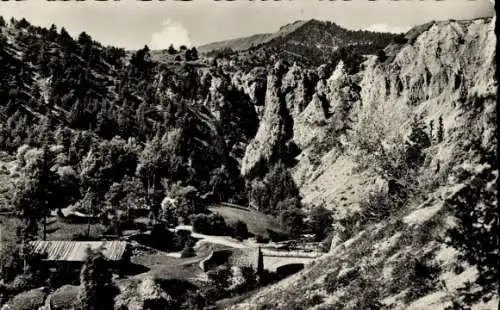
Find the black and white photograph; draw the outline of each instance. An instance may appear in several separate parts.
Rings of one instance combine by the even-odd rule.
[[[1,0],[0,5],[0,310],[499,310],[500,214],[498,209],[496,17],[495,0],[274,0]]]

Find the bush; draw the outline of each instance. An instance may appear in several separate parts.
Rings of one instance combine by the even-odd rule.
[[[285,234],[279,232],[273,231],[268,229],[267,231],[269,236],[269,240],[270,240],[273,242],[280,242],[288,239],[288,236]]]
[[[308,297],[301,300],[301,304],[300,307],[304,307],[299,309],[308,309],[320,304],[323,303],[323,298],[321,295],[315,294],[312,296]]]
[[[300,209],[292,207],[292,208],[283,212],[280,216],[280,221],[283,226],[287,229],[289,235],[293,237],[298,237],[302,233],[304,226],[304,215]]]
[[[257,243],[269,243],[270,239],[261,235],[257,235],[255,238]]]
[[[181,254],[181,258],[187,258],[196,256],[196,252],[194,250],[192,246],[188,245],[182,250]]]
[[[29,310],[36,309],[40,308],[44,303],[45,298],[49,293],[43,289],[37,288],[38,289],[33,289],[22,293],[16,296],[10,301],[8,305],[5,309]]]
[[[250,184],[249,195],[249,200],[251,204],[255,205],[258,209],[267,214],[278,216],[283,211],[288,209],[292,205],[300,206],[300,198],[299,191],[290,173],[284,164],[279,162],[274,165],[262,180],[256,179]]]
[[[208,214],[210,215],[202,214],[191,215],[190,219],[194,232],[210,235],[225,235],[229,234],[230,230],[225,222],[223,217],[217,214]]]
[[[174,234],[169,230],[166,228],[164,224],[154,224],[151,230],[150,237],[150,244],[151,246],[161,250],[167,250],[171,249],[172,245],[172,242],[174,238]]]
[[[482,158],[483,162],[481,171],[476,170],[466,182],[463,188],[446,200],[446,205],[453,210],[457,225],[447,230],[447,243],[459,251],[458,260],[461,267],[471,265],[476,267],[479,274],[475,282],[459,291],[460,297],[466,304],[470,304],[480,299],[487,301],[493,297],[498,291],[499,286],[498,281],[499,276],[498,271],[499,244],[498,231],[500,231],[497,196],[498,170],[496,160],[496,154],[483,151]]]
[[[408,288],[408,289],[404,297],[405,302],[410,302],[419,298],[425,295],[434,289],[437,283],[438,277],[441,269],[436,264],[427,262],[422,259],[416,259],[410,254],[406,254],[396,261],[392,272],[394,280],[390,284],[388,289],[390,294],[396,294]]]
[[[257,275],[254,269],[250,266],[243,266],[239,269],[241,270],[241,274],[243,278],[243,283],[241,283],[237,289],[238,293],[242,293],[247,292],[254,289],[257,285]]]
[[[280,280],[279,275],[278,277],[277,273],[269,271],[265,269],[259,274],[258,278],[258,282],[261,286],[265,286],[276,282]]]
[[[333,272],[329,273],[325,278],[324,282],[325,286],[325,290],[330,294],[335,292],[336,290],[341,289],[347,286],[361,275],[359,268],[351,268],[341,272],[339,268]]]
[[[207,272],[208,277],[210,285],[206,288],[205,295],[210,297],[213,301],[221,299],[229,296],[229,289],[233,275],[230,265],[223,265]]]
[[[310,224],[311,230],[316,236],[316,241],[320,241],[326,237],[331,229],[333,221],[332,212],[328,210],[322,206],[318,206],[313,209],[310,214]]]
[[[394,208],[396,207],[396,203],[390,199],[387,194],[382,191],[379,191],[374,193],[370,193],[366,199],[366,200],[360,202],[360,207],[361,211],[360,215],[361,219],[361,225],[365,225],[369,223],[374,223],[379,222],[384,219],[388,217],[392,213]]]
[[[377,56],[380,62],[385,62],[385,61],[387,58],[387,56],[384,50],[382,48],[377,54]]]
[[[193,246],[194,244],[194,240],[191,236],[191,233],[188,231],[184,231],[180,230],[175,233],[174,238],[173,245],[175,249],[171,250],[176,251],[183,249],[186,245]]]
[[[162,251],[166,251],[173,252],[180,251],[189,245],[190,247],[192,244],[192,240],[190,231],[184,231],[180,230],[175,232],[171,232],[164,224],[157,224],[152,227],[150,235],[140,235],[136,240],[141,243],[155,248]]]
[[[235,236],[241,240],[246,239],[249,237],[248,227],[247,227],[246,223],[240,220],[238,220],[235,225]]]

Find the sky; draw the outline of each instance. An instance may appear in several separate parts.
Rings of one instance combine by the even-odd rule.
[[[5,19],[25,17],[33,25],[48,26],[55,24],[59,28],[64,26],[71,35],[75,36],[84,31],[105,45],[113,45],[129,49],[138,49],[146,44],[153,49],[165,49],[171,44],[177,45],[197,46],[212,42],[257,34],[277,31],[281,26],[299,20],[315,19],[335,22],[339,25],[349,29],[366,29],[375,31],[404,32],[413,26],[433,20],[460,19],[468,19],[494,15],[494,0],[353,0],[283,0],[279,1],[251,0],[235,0],[231,1],[205,0],[180,1],[172,0],[153,0],[147,1],[133,0],[99,1],[94,0],[72,1],[25,0],[0,2],[0,13]]]

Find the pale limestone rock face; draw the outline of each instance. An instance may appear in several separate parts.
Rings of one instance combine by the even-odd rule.
[[[304,148],[310,145],[313,140],[321,143],[327,134],[334,134],[348,125],[348,114],[352,106],[356,105],[359,99],[359,95],[352,78],[346,74],[344,63],[340,61],[333,73],[328,79],[319,80],[316,86],[316,91],[307,107],[295,118],[294,127],[294,140],[300,147]]]
[[[317,80],[316,73],[302,68],[295,63],[288,71],[283,78],[281,89],[283,94],[284,94],[287,107],[291,115],[295,116],[301,113],[306,107],[311,99],[315,82]]]
[[[265,68],[257,67],[250,70],[250,72],[243,76],[242,80],[242,84],[244,92],[249,96],[251,103],[257,106],[263,106],[265,102],[265,96],[267,84],[267,81]]]
[[[304,148],[311,144],[314,139],[323,140],[326,133],[325,126],[327,120],[325,116],[324,102],[319,95],[314,94],[313,98],[309,104],[302,113],[295,118],[294,125],[294,140],[300,148]]]
[[[428,149],[432,162],[418,173],[422,176],[436,177],[435,161],[439,161],[443,171],[445,164],[453,168],[467,163],[474,166],[477,155],[467,152],[467,145],[479,142],[484,149],[497,145],[493,132],[496,126],[495,111],[497,81],[495,75],[496,39],[494,29],[496,18],[467,21],[449,21],[430,24],[407,44],[386,48],[392,52],[383,64],[374,56],[367,59],[357,77],[345,76],[339,66],[327,81],[323,75],[316,86],[316,94],[303,111],[294,118],[294,140],[301,146],[306,146],[294,171],[294,176],[299,182],[303,202],[313,205],[318,204],[330,206],[339,212],[351,208],[357,197],[370,190],[387,190],[387,181],[375,172],[367,170],[358,172],[352,156],[348,151],[337,157],[334,148],[326,153],[315,168],[306,155],[316,148],[307,145],[314,135],[319,136],[323,129],[320,123],[325,120],[319,98],[325,97],[332,115],[338,113],[340,107],[353,105],[346,114],[352,121],[351,127],[357,127],[363,118],[375,112],[375,119],[384,124],[384,136],[405,132],[412,117],[422,115],[427,125],[432,119],[435,125],[439,115],[443,117],[445,137],[443,142],[434,144]],[[398,238],[398,231],[384,239],[369,239],[368,248],[361,248],[361,237],[365,231],[348,241],[332,240],[331,248],[338,251],[330,253],[297,275],[262,290],[229,309],[258,309],[262,304],[287,305],[300,300],[290,297],[323,292],[312,279],[333,271],[343,262],[348,261],[355,266],[368,266],[367,273],[383,243]],[[446,185],[429,193],[430,204],[412,205],[409,211],[397,218],[405,222],[421,221],[436,216],[446,218],[451,215],[440,211],[442,201],[462,186],[447,179]],[[430,308],[443,309],[448,301],[449,292],[439,288],[412,304],[399,304],[398,309],[414,308],[423,309]],[[407,251],[418,253],[433,246],[432,241],[418,248],[408,245],[395,249],[397,255]],[[453,265],[453,256],[441,257],[439,263],[444,269]],[[355,84],[359,86],[359,98],[349,99],[350,92]],[[327,297],[332,301],[343,292],[339,290]],[[427,233],[418,225],[413,229],[416,234]],[[359,250],[367,250],[366,255],[352,255]],[[352,144],[351,136],[346,135],[345,144]],[[345,82],[350,80],[350,88],[345,89]],[[375,226],[388,224],[384,219]],[[344,247],[353,249],[345,252]],[[307,136],[311,130],[316,132]]]
[[[305,89],[303,83],[304,76],[303,75],[303,71],[301,67],[295,64],[294,64],[283,77],[281,88],[282,93],[285,95],[285,99],[288,110],[293,114],[301,113],[300,112],[306,104],[305,102]]]
[[[283,65],[278,63],[268,77],[267,82],[267,87],[264,111],[257,133],[253,140],[248,145],[242,162],[241,171],[242,175],[247,175],[252,171],[261,159],[268,161],[272,160],[273,156],[282,152],[286,143],[290,138],[291,124],[287,107],[285,102],[282,97],[281,86],[281,80],[283,72],[287,69]]]

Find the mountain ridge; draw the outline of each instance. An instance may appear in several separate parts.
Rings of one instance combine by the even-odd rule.
[[[349,30],[329,21],[312,20],[300,20],[280,27],[276,32],[261,34],[206,44],[198,47],[199,51],[209,56],[221,54],[244,53],[250,56],[270,50],[284,57],[288,56],[305,64],[319,65],[326,62],[342,49],[348,50],[360,54],[373,54],[401,35],[360,30]]]

